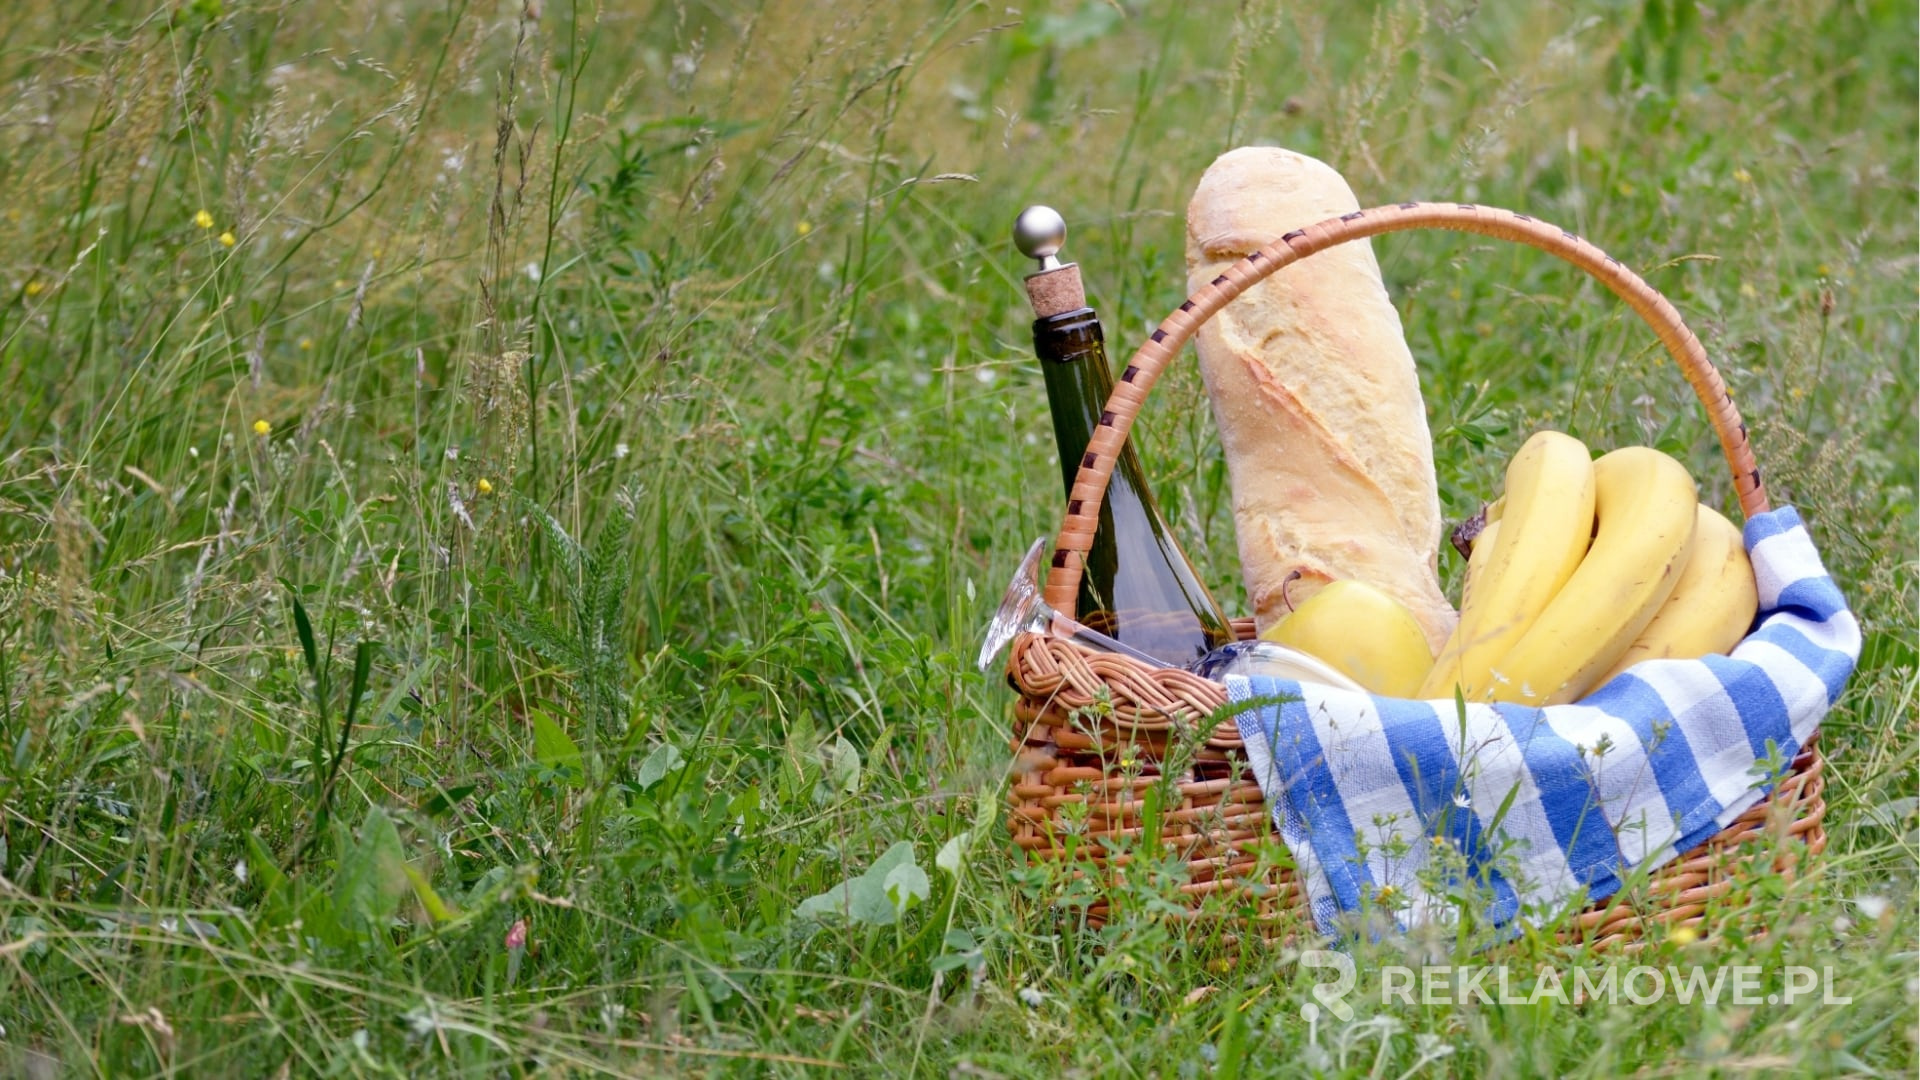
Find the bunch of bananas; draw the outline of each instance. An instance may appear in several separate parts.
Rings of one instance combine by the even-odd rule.
[[[1639,660],[1724,654],[1746,634],[1757,611],[1757,589],[1739,529],[1713,510],[1698,503],[1693,479],[1679,462],[1650,447],[1625,447],[1594,459],[1580,441],[1561,433],[1543,430],[1530,438],[1507,466],[1504,496],[1492,506],[1470,556],[1457,627],[1418,690],[1419,698],[1451,697],[1457,688],[1466,700],[1545,705],[1575,701]]]

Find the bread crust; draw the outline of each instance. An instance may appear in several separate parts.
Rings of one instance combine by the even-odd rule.
[[[1269,275],[1201,327],[1195,342],[1228,464],[1242,568],[1260,629],[1270,626],[1330,580],[1352,578],[1379,586],[1406,604],[1437,651],[1457,620],[1437,581],[1437,558],[1442,529],[1428,423],[1413,360],[1368,241],[1356,240]],[[1232,263],[1289,231],[1360,209],[1350,187],[1334,169],[1311,157],[1276,147],[1247,147],[1223,154],[1204,174],[1187,209],[1187,260],[1190,291],[1197,291]]]

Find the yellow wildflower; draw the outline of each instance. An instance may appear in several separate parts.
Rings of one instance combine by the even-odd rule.
[[[1692,943],[1697,940],[1699,936],[1698,932],[1694,927],[1682,925],[1672,928],[1667,935],[1668,941],[1679,946],[1684,946]]]
[[[254,422],[252,426],[253,432],[259,436],[267,436],[271,431],[271,424],[266,419],[259,419]]]
[[[199,228],[204,230],[212,228],[214,224],[214,218],[206,209],[200,209],[195,214],[193,218],[193,223]]]
[[[237,239],[231,231],[223,231],[218,238],[219,242],[224,246],[229,248],[233,247],[237,243]]]
[[[813,229],[812,224],[805,220],[801,220],[796,225],[796,230],[797,234],[804,237],[809,234]]]
[[[44,283],[36,279],[28,282],[24,288],[24,292],[27,297],[31,298],[39,295],[45,288]]]
[[[492,493],[494,487],[487,478],[480,478],[477,483],[477,489],[480,494],[485,495]]]
[[[298,342],[298,348],[304,351],[310,351],[313,347],[313,340],[309,337],[301,337]]]
[[[1732,178],[1738,183],[1744,185],[1752,182],[1752,176],[1745,168],[1736,168],[1732,174]]]

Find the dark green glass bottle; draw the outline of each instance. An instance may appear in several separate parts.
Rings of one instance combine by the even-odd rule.
[[[1077,617],[1088,626],[1169,664],[1184,666],[1234,639],[1228,621],[1173,538],[1153,499],[1132,442],[1124,445],[1101,507],[1099,524],[1080,585]],[[1114,385],[1099,319],[1093,308],[1083,307],[1038,319],[1033,324],[1035,350],[1042,363],[1065,489],[1069,492]]]

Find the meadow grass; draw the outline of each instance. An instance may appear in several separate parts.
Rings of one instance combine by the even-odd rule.
[[[848,1071],[893,1075],[1911,1075],[1915,1056],[1916,674],[1915,10],[1872,0],[1143,4],[382,2],[24,2],[0,20],[0,969],[0,1068],[17,1075],[556,1075]],[[1116,352],[1128,349],[1183,295],[1182,207],[1213,155],[1245,142],[1279,142],[1333,162],[1368,204],[1432,197],[1516,208],[1576,230],[1639,270],[1690,319],[1746,411],[1775,501],[1799,506],[1868,633],[1860,669],[1826,724],[1830,848],[1793,877],[1754,875],[1726,903],[1750,913],[1708,941],[1656,940],[1644,963],[1830,966],[1849,1003],[1738,1007],[1382,1003],[1380,964],[1487,960],[1473,937],[1360,944],[1355,1021],[1305,1023],[1301,941],[1228,950],[1168,917],[1171,873],[1138,874],[1102,930],[1079,922],[1091,887],[1009,854],[998,819],[1009,762],[1008,691],[970,666],[984,620],[1025,545],[1059,525],[1057,475],[1008,224],[1029,201],[1060,206]],[[1553,425],[1601,446],[1651,441],[1688,461],[1709,501],[1732,510],[1730,485],[1687,387],[1622,305],[1550,258],[1456,235],[1375,243],[1422,372],[1448,515],[1471,512],[1529,430]],[[1163,507],[1225,604],[1242,611],[1223,462],[1191,363],[1164,379],[1137,432]],[[879,864],[896,886],[852,922],[806,902]],[[1532,934],[1496,950],[1517,968],[1600,963]]]

